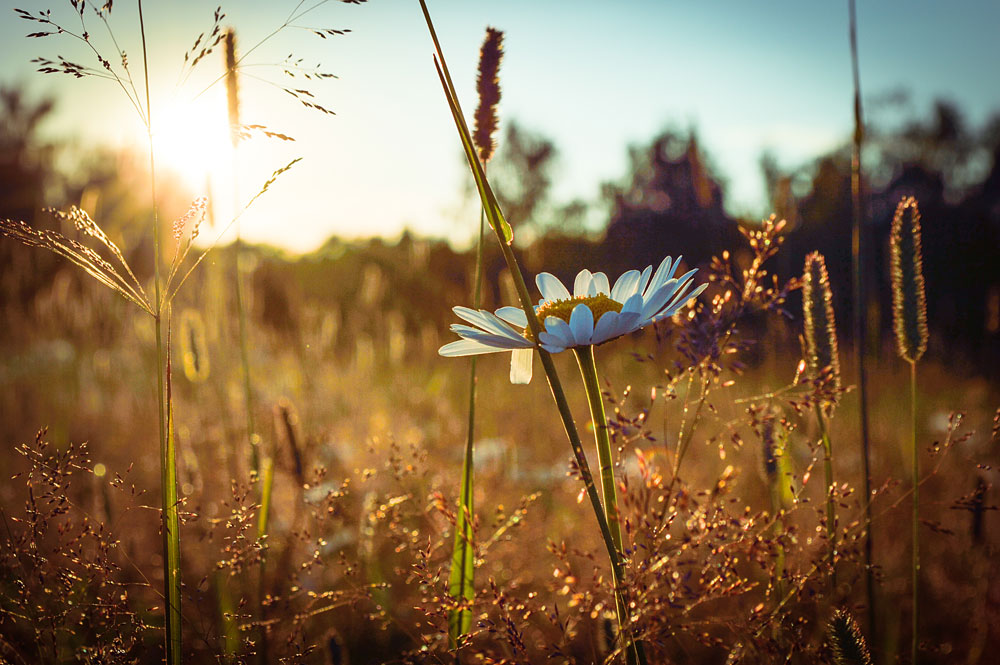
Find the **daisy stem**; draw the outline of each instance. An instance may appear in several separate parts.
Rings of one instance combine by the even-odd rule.
[[[613,456],[604,406],[594,357],[593,344],[574,348],[576,354],[588,399],[598,453],[605,514],[615,548],[620,553],[624,551],[617,503]],[[632,642],[630,635],[628,610],[623,594],[619,592],[616,596],[616,607],[622,644],[626,651],[629,663],[637,657],[634,651],[637,645]],[[618,589],[623,589],[622,570],[615,568],[615,584]]]
[[[830,548],[829,559],[831,570],[831,586],[836,589],[836,520],[834,498],[835,493],[832,463],[832,447],[825,418],[820,405],[816,403],[815,410],[821,433],[824,452],[824,458],[826,505],[826,529]]]

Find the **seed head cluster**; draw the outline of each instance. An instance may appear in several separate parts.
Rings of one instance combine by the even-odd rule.
[[[488,162],[494,154],[495,146],[494,135],[498,126],[497,108],[501,95],[498,74],[503,55],[503,32],[491,27],[487,31],[480,53],[477,84],[479,102],[475,116],[475,127],[473,139],[478,150],[479,156],[483,163]]]
[[[913,363],[917,362],[926,350],[928,337],[925,288],[922,266],[920,215],[917,199],[905,196],[897,206],[892,224],[890,241],[894,331],[900,356],[907,361]]]
[[[803,308],[806,352],[811,376],[817,377],[827,370],[835,388],[840,388],[840,371],[838,345],[831,287],[824,257],[817,251],[806,256],[803,274]]]

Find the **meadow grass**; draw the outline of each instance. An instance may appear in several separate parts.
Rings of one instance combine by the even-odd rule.
[[[0,486],[0,655],[12,662],[157,662],[196,662],[588,662],[864,663],[902,661],[900,616],[890,611],[876,616],[860,581],[877,579],[884,608],[912,599],[911,656],[980,662],[1000,640],[986,620],[997,570],[987,515],[991,455],[1000,431],[997,389],[980,379],[958,380],[949,365],[924,360],[925,392],[919,394],[915,368],[927,345],[916,203],[904,200],[896,217],[892,256],[898,345],[909,366],[910,409],[897,397],[908,377],[880,357],[868,369],[876,393],[856,409],[844,400],[829,283],[821,255],[810,256],[802,277],[782,282],[769,272],[787,231],[775,217],[740,228],[745,244],[722,253],[699,272],[711,286],[704,297],[641,332],[626,334],[611,348],[575,347],[585,390],[564,390],[560,380],[574,360],[536,347],[548,383],[511,386],[507,364],[488,357],[467,371],[437,357],[450,305],[472,293],[474,304],[495,309],[495,289],[482,289],[484,219],[489,222],[534,341],[543,331],[511,243],[513,235],[486,177],[484,143],[469,132],[425,5],[447,103],[483,203],[477,258],[453,256],[473,282],[456,284],[445,270],[412,247],[343,246],[337,255],[289,261],[240,244],[215,252],[223,274],[237,274],[247,252],[257,257],[253,301],[196,267],[206,254],[189,255],[207,204],[198,201],[172,227],[177,254],[161,274],[160,225],[154,216],[153,297],[149,297],[120,248],[83,210],[55,214],[100,251],[66,235],[6,220],[4,234],[57,253],[111,290],[76,298],[54,285],[41,289],[20,313],[31,325],[3,337],[1,416],[21,443],[0,458],[14,476]],[[589,411],[601,480],[598,490],[573,412]],[[805,358],[799,358],[787,300],[804,288]],[[160,456],[137,455],[133,434],[159,416]],[[872,448],[832,450],[831,440],[849,441],[870,407]],[[274,442],[248,470],[232,459],[257,434]],[[930,602],[953,608],[918,627],[918,580]],[[118,81],[147,124],[153,109],[124,76]],[[906,571],[901,514],[909,498],[913,560]],[[158,409],[142,398],[150,361],[157,365]],[[80,320],[115,322],[107,336],[74,334]],[[883,626],[870,646],[852,616],[860,612]],[[145,490],[160,477],[160,508],[145,506]],[[259,352],[251,375],[245,343],[251,329]],[[929,471],[920,472],[918,440],[928,442]],[[172,308],[184,313],[175,345],[170,322]],[[271,430],[254,413],[254,403],[271,408]],[[198,316],[207,301],[219,304],[221,316]],[[908,491],[899,477],[910,454],[912,476]],[[911,437],[904,442],[897,424],[907,412]],[[880,539],[878,567],[869,560],[872,538]],[[931,530],[918,557],[919,523]],[[183,372],[175,372],[171,349],[178,345]],[[588,498],[598,528],[579,509]],[[252,201],[292,165],[276,171]],[[136,306],[117,308],[111,291]],[[162,638],[155,614],[166,608]],[[227,72],[239,64],[232,47]],[[155,160],[149,174],[155,203]],[[51,434],[33,429],[55,421]],[[242,353],[228,351],[238,335]],[[917,398],[928,418],[917,420]]]

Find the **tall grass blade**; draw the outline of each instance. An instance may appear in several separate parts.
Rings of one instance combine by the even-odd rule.
[[[869,636],[877,644],[873,545],[872,536],[872,502],[867,387],[867,369],[865,363],[867,324],[867,298],[865,260],[867,248],[863,231],[863,201],[861,157],[864,132],[858,51],[856,8],[856,0],[849,0],[849,35],[854,91],[853,107],[855,128],[853,142],[851,183],[852,187],[852,260],[853,282],[853,327],[858,380],[859,418],[861,444],[865,515],[865,565]]]
[[[235,259],[234,274],[235,299],[237,308],[241,371],[243,382],[247,436],[250,453],[251,469],[253,473],[260,473],[259,437],[256,428],[252,382],[249,357],[248,326],[242,269],[243,265],[243,248],[239,222],[237,222],[234,246]],[[240,124],[235,30],[230,29],[225,32],[223,39],[225,64],[226,70],[225,75],[227,98],[227,110],[230,129],[233,187],[233,200],[234,210],[238,208],[239,194],[237,175],[237,155],[240,138]]]
[[[179,508],[177,490],[176,448],[172,394],[172,378],[169,324],[170,317],[168,308],[166,319],[167,336],[165,385],[166,395],[167,427],[165,442],[165,448],[162,452],[161,467],[162,501],[164,513],[163,521],[165,601],[166,605],[167,663],[180,663],[182,659],[181,650],[181,632],[182,626],[181,603],[181,584],[179,526]]]

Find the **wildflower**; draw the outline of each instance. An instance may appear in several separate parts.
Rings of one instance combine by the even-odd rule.
[[[550,353],[558,353],[567,349],[601,344],[640,329],[671,316],[700,294],[708,285],[704,284],[689,292],[695,269],[678,278],[673,277],[680,262],[666,257],[653,275],[652,265],[641,271],[631,270],[623,274],[612,287],[605,273],[582,270],[576,275],[572,294],[553,274],[542,272],[535,279],[542,297],[534,311],[544,328],[537,341],[539,346]],[[511,380],[516,383],[527,383],[531,373],[531,352],[535,345],[525,312],[519,308],[506,306],[493,313],[456,306],[453,311],[471,325],[453,324],[450,329],[464,339],[440,347],[439,354],[452,357],[513,350]]]

